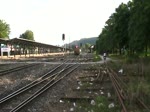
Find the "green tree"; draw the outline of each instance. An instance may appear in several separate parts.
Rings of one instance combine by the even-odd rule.
[[[129,25],[129,29],[128,27],[129,32],[130,42],[129,41],[130,48],[132,51],[132,53],[137,52],[137,53],[139,52],[143,52],[145,49],[145,53],[147,56],[147,50],[150,46],[150,25],[149,27],[150,21],[150,4],[149,0],[133,0],[133,2],[131,6],[132,6],[131,9],[131,15]]]
[[[0,20],[0,38],[9,38],[10,30],[9,24],[8,24],[2,20]]]
[[[107,40],[106,38],[107,43],[107,47],[106,51],[110,51],[114,52],[114,48],[115,50],[117,48],[117,44],[115,43],[117,43],[117,39],[113,38],[115,37],[115,32],[116,34],[115,30],[114,26],[115,28],[115,16],[114,18],[115,13],[113,13],[106,22],[106,26],[105,27],[107,30]]]
[[[100,35],[99,36],[99,41],[101,42],[96,42],[101,45],[96,45],[100,47],[99,49],[101,53],[102,52],[107,51],[111,52],[118,51],[115,49],[119,49],[119,53],[122,54],[121,49],[125,47],[127,48],[128,46],[128,40],[129,42],[128,33],[128,25],[130,14],[130,13],[129,9],[127,5],[122,3],[116,10],[116,12],[111,15],[107,21],[106,20],[105,26],[102,31]]]
[[[149,0],[133,0],[132,2],[130,1],[129,0],[128,4],[120,4],[118,8],[116,8],[116,12],[112,14],[106,22],[106,23],[101,33],[98,38],[97,42],[96,43],[97,52],[110,51],[119,50],[119,53],[122,54],[122,49],[124,48],[128,51],[130,51],[130,54],[138,53],[142,53],[145,52],[146,57],[148,53],[148,50],[150,50],[150,4]]]
[[[116,35],[112,35],[115,37],[113,38],[117,40],[117,44],[116,42],[117,46],[118,44],[119,54],[123,53],[121,51],[121,49],[125,47],[128,48],[128,40],[129,42],[128,33],[128,25],[129,21],[130,13],[129,9],[127,5],[122,3],[116,10],[116,13],[114,15],[115,20],[114,29],[114,34]]]
[[[34,40],[34,35],[32,31],[30,30],[26,30],[25,33],[21,34],[19,38],[27,39],[30,40]]]
[[[83,52],[88,52],[89,48],[91,45],[92,44],[87,43],[83,45],[82,46],[81,48]]]

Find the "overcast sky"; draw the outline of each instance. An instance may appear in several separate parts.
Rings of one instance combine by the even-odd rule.
[[[0,0],[0,19],[5,21],[6,23],[10,25],[11,30],[10,37],[11,38],[19,37],[19,35],[23,33],[27,30],[29,30],[33,31],[35,41],[53,45],[63,45],[62,36],[63,32],[65,35],[65,39],[64,43],[68,43],[82,38],[97,37],[100,33],[105,24],[105,22],[109,17],[122,2],[126,3],[130,0]]]

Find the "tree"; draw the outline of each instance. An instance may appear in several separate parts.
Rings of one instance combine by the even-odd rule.
[[[127,5],[122,3],[116,10],[116,13],[114,15],[115,20],[114,31],[114,35],[115,33],[114,37],[117,41],[117,43],[116,43],[118,46],[119,51],[120,55],[122,53],[121,50],[121,49],[125,47],[128,48],[128,43],[129,39],[128,36],[128,25],[129,21],[130,13],[129,9]]]
[[[81,47],[82,51],[87,52],[88,52],[89,48],[90,48],[91,44],[87,43],[85,44]]]
[[[25,33],[21,34],[19,38],[30,40],[33,40],[34,42],[34,35],[32,31],[30,30],[26,30]],[[30,51],[31,47],[26,47],[23,45],[24,46],[20,45],[20,47],[23,47],[23,53],[25,53],[26,49],[29,49]]]
[[[96,42],[100,44],[99,47],[100,47],[99,49],[100,51],[98,52],[105,52],[110,51],[114,52],[116,50],[114,49],[119,49],[120,52],[118,53],[122,54],[121,49],[125,47],[128,47],[128,40],[129,42],[128,33],[128,25],[130,13],[129,9],[127,5],[122,3],[116,10],[116,12],[111,15],[107,21],[106,20],[105,26],[102,31],[100,35],[99,36],[99,41],[101,42]]]
[[[25,33],[21,34],[19,38],[27,39],[30,40],[34,40],[34,35],[32,31],[30,30],[26,30]]]
[[[134,54],[134,51],[139,52],[143,52],[145,49],[145,53],[147,56],[147,50],[149,46],[150,48],[150,25],[149,27],[150,21],[150,4],[149,0],[144,0],[146,1],[140,0],[133,0],[133,3],[131,9],[131,15],[129,25],[128,31],[129,29],[130,44],[129,42],[130,47]]]
[[[103,52],[103,50],[109,50],[113,51],[113,49],[118,50],[119,50],[120,54],[122,54],[122,49],[124,49],[124,48],[128,51],[130,51],[130,54],[138,53],[142,53],[145,52],[146,57],[149,49],[150,51],[150,4],[149,0],[133,0],[132,2],[130,1],[129,0],[128,4],[123,4],[123,3],[117,8],[115,13],[112,14],[106,22],[105,26],[102,31],[97,40],[96,44],[100,44],[98,45],[96,45],[98,52]]]
[[[10,30],[9,24],[8,24],[2,20],[0,20],[0,38],[9,38]]]

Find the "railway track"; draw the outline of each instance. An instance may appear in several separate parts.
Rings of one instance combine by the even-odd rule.
[[[0,67],[8,65],[6,64],[0,64]]]
[[[25,69],[30,67],[40,65],[38,64],[26,64],[28,65],[24,65],[12,68],[6,70],[0,71],[0,76],[10,73],[15,72],[20,70]]]
[[[122,107],[123,111],[123,112],[127,112],[127,109],[124,102],[125,98],[123,94],[122,93],[121,88],[116,79],[113,75],[113,74],[109,72],[109,76],[114,88],[117,95],[120,103]]]
[[[1,99],[0,100],[0,105],[6,105],[8,100],[10,100],[16,97],[21,94],[26,92],[30,90],[30,91],[35,88],[37,88],[35,92],[34,90],[34,93],[22,102],[18,104],[19,105],[15,107],[9,112],[16,112],[18,111],[30,102],[50,88],[56,84],[65,77],[75,70],[79,65],[80,64],[67,64],[65,65],[66,62],[64,62],[48,72],[41,77],[27,85],[23,87]]]
[[[113,86],[118,97],[118,99],[122,107],[122,111],[125,112],[129,112],[127,106],[125,105],[129,99],[128,94],[130,94],[126,92],[128,91],[126,91],[128,87],[127,86],[121,79],[112,69],[108,68],[107,67],[107,71]],[[141,107],[148,112],[150,112],[150,110],[148,106],[139,98],[136,98],[136,101],[139,106],[140,104],[140,108]]]

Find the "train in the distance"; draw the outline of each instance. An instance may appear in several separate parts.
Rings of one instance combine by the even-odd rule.
[[[74,49],[74,55],[79,55],[81,51],[81,49],[77,46],[75,46]]]

